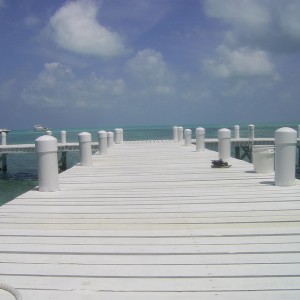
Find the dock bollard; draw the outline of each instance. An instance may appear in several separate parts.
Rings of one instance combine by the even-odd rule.
[[[110,132],[107,132],[107,147],[109,148],[113,146],[114,144],[114,133],[112,131],[108,131]]]
[[[92,157],[91,138],[91,134],[87,132],[83,132],[79,134],[78,135],[79,144],[80,156],[80,165],[83,166],[92,166]]]
[[[184,132],[185,146],[189,146],[191,145],[192,131],[191,129],[185,129]]]
[[[221,159],[224,161],[230,159],[231,155],[231,130],[225,128],[218,130],[218,151],[219,159]]]
[[[61,144],[66,144],[66,131],[61,131]]]
[[[173,126],[173,140],[174,142],[178,142],[178,131],[177,126]]]
[[[234,137],[235,139],[239,139],[240,137],[240,126],[239,125],[235,125],[234,128]]]
[[[183,142],[183,131],[184,133],[183,127],[179,127],[181,126],[177,127],[178,133],[178,142]]]
[[[121,130],[120,128],[116,128],[115,131],[114,140],[115,138],[115,144],[120,144],[121,142]]]
[[[52,131],[48,130],[46,131],[46,135],[51,136],[52,136]]]
[[[6,145],[7,143],[6,136],[7,136],[6,132],[2,132],[1,135],[1,145]]]
[[[300,125],[298,125],[298,134],[297,138],[300,139]]]
[[[38,183],[40,192],[54,192],[59,190],[58,170],[57,149],[57,139],[51,136],[45,135],[40,137],[35,140],[35,150],[37,154],[38,164]]]
[[[248,127],[249,136],[249,140],[252,141],[254,141],[255,134],[254,133],[254,125],[252,124],[251,123]]]
[[[107,153],[107,132],[102,130],[98,132],[98,135],[99,155],[106,155]]]
[[[124,132],[122,128],[120,128],[120,140],[122,144],[124,140]]]
[[[285,127],[275,130],[275,186],[291,186],[295,185],[296,152],[297,138],[297,131],[291,128]]]
[[[205,129],[201,127],[197,127],[195,132],[196,136],[196,150],[197,152],[204,151],[205,149]]]

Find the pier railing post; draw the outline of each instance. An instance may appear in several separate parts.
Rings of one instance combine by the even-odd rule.
[[[52,136],[52,131],[48,130],[46,131],[46,135],[51,136]]]
[[[54,192],[59,190],[58,170],[57,147],[57,139],[51,136],[45,135],[40,137],[35,140],[35,149],[37,154],[38,164],[38,183],[40,192]]]
[[[254,130],[254,125],[252,124],[251,123],[248,127],[249,137],[249,141],[253,142],[255,137]]]
[[[298,131],[297,138],[300,139],[300,125],[298,125]]]
[[[124,140],[124,131],[121,127],[120,130],[120,140],[122,144]]]
[[[235,139],[239,139],[240,137],[240,126],[239,125],[235,125],[234,128],[234,137]]]
[[[225,161],[231,157],[231,130],[225,128],[218,130],[218,151],[219,159],[221,159],[224,161]]]
[[[0,156],[1,159],[0,159],[2,167],[1,166],[1,170],[4,172],[7,172],[7,154],[3,154],[1,155]],[[1,145],[5,146],[7,143],[6,136],[8,135],[4,132],[2,132],[1,135]]]
[[[99,155],[106,155],[107,153],[107,132],[102,130],[98,132],[98,135]]]
[[[66,131],[61,131],[61,144],[66,144]]]
[[[184,132],[185,146],[190,146],[191,144],[192,134],[192,130],[190,129],[185,129]]]
[[[177,126],[173,126],[173,140],[174,142],[178,142],[178,131]]]
[[[79,134],[78,135],[79,144],[80,156],[80,165],[83,166],[92,166],[92,152],[91,143],[92,139],[91,138],[91,134],[87,132],[83,132]]]
[[[275,186],[290,186],[295,185],[295,179],[296,157],[297,133],[293,128],[284,127],[275,131]]]
[[[115,142],[116,144],[120,144],[121,142],[121,130],[120,128],[116,128],[115,131],[115,136],[114,134]]]
[[[177,126],[178,134],[178,142],[182,143],[183,141],[183,136],[184,132],[183,127],[179,126],[178,128]]]
[[[108,131],[110,132],[107,132],[107,147],[109,148],[113,146],[114,144],[114,133],[112,131]]]
[[[4,132],[2,132],[1,135],[1,145],[6,145],[7,143],[7,139],[6,138],[7,134]]]
[[[196,150],[197,152],[204,151],[205,149],[205,129],[201,127],[197,127],[195,132],[196,136]]]

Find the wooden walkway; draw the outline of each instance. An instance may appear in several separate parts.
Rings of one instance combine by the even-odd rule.
[[[247,162],[231,159],[232,167],[227,169],[211,169],[210,159],[217,159],[217,153],[209,151],[195,153],[195,146],[185,147],[171,141],[153,141],[146,143],[131,142],[113,146],[106,156],[94,155],[94,167],[76,166],[60,174],[61,191],[52,193],[28,192],[0,208],[0,282],[12,285],[20,291],[24,300],[118,300],[186,300],[213,299],[248,300],[252,299],[277,300],[300,299],[300,184],[286,188],[273,186],[273,175],[254,174],[252,165]]]

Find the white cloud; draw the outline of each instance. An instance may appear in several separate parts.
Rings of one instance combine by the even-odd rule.
[[[274,70],[274,66],[271,62],[269,58],[267,53],[261,50],[252,50],[246,47],[243,47],[235,50],[231,50],[225,46],[222,46],[217,49],[217,59],[204,61],[205,69],[209,71],[213,76],[223,78],[239,77],[240,78],[255,77],[259,77],[263,76],[276,78],[276,74]]]
[[[57,44],[64,49],[76,53],[86,55],[92,55],[102,57],[111,57],[123,54],[125,50],[121,37],[116,33],[99,24],[97,17],[98,8],[93,0],[77,0],[79,1],[68,2],[61,7],[51,18],[49,23],[49,27],[52,32],[52,37]]]
[[[5,0],[0,0],[0,9],[6,7]]]
[[[280,12],[280,22],[283,32],[288,35],[298,40],[300,39],[300,2],[298,1],[296,2],[287,2],[287,6]]]
[[[0,102],[4,102],[8,101],[8,100],[11,96],[13,92],[13,91],[16,81],[15,79],[11,79],[0,83]]]
[[[44,64],[44,70],[39,75],[36,80],[33,81],[30,86],[23,91],[22,96],[26,104],[30,105],[46,107],[66,107],[70,106],[75,107],[83,107],[88,108],[100,106],[104,108],[110,106],[113,101],[119,98],[124,93],[126,86],[122,79],[112,80],[105,79],[92,74],[85,79],[77,78],[71,69],[57,62]]]
[[[174,81],[175,79],[173,75],[169,70],[166,63],[164,62],[162,54],[152,49],[145,49],[138,52],[136,56],[128,61],[126,65],[126,68],[128,72],[142,90],[141,89],[141,93],[145,94],[150,93],[150,94],[154,93],[162,95],[169,95],[174,94],[175,90]]]
[[[270,13],[267,8],[263,5],[261,1],[253,0],[204,0],[204,7],[206,14],[210,17],[218,18],[223,20],[234,25],[241,30],[252,30],[259,31],[264,30],[269,27],[271,19]]]
[[[36,17],[32,15],[27,17],[24,20],[24,22],[25,26],[30,27],[32,27],[38,24],[39,23],[39,19]]]

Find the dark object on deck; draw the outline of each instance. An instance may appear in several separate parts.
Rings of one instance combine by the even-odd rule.
[[[220,160],[212,160],[212,166],[210,167],[215,168],[228,168],[232,166],[227,164],[229,163],[228,162],[224,162],[221,158]]]

